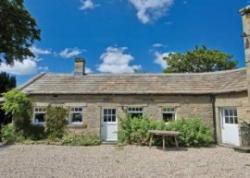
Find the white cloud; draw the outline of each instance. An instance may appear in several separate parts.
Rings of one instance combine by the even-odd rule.
[[[154,48],[158,48],[165,47],[165,45],[160,43],[155,43],[151,46]]]
[[[18,61],[14,61],[13,65],[9,65],[5,63],[1,63],[0,66],[0,72],[5,72],[16,75],[27,75],[37,73],[38,69],[38,68],[37,64],[35,60],[31,58],[26,58],[28,59],[23,60],[23,62]]]
[[[102,62],[98,67],[97,69],[99,72],[110,73],[133,73],[137,70],[141,69],[141,66],[139,65],[129,65],[130,62],[134,60],[134,58],[132,55],[125,53],[126,47],[119,48],[115,47],[108,47],[104,53],[100,56],[100,58]]]
[[[30,49],[35,56],[44,55],[50,55],[52,53],[51,50],[47,49],[37,48],[39,47],[33,46],[31,47],[30,48]]]
[[[86,67],[85,71],[87,74],[92,73],[94,72],[90,69],[91,68]]]
[[[155,57],[154,62],[154,63],[160,65],[162,69],[166,69],[167,67],[167,63],[164,59],[164,57],[166,57],[171,53],[165,52],[166,53],[161,53],[156,51],[154,54]]]
[[[48,55],[52,54],[52,51],[47,49],[43,49],[35,46],[33,46],[29,48],[35,56],[36,57],[28,57],[21,62],[16,60],[14,61],[13,65],[6,64],[5,62],[1,63],[0,66],[0,72],[6,72],[15,75],[27,75],[34,74],[40,71],[47,71],[49,67],[45,66],[38,66],[38,62],[42,60],[43,59],[39,57],[42,55]]]
[[[39,66],[38,69],[40,71],[48,71],[49,70],[48,66]]]
[[[70,58],[75,57],[81,54],[82,52],[82,50],[77,48],[71,48],[73,49],[69,48],[67,48],[65,49],[59,53],[59,57],[60,56],[63,58]]]
[[[174,1],[175,0],[129,0],[134,6],[137,10],[137,16],[140,21],[145,24],[157,19],[160,17],[162,17],[167,10],[171,7]]]
[[[93,0],[81,0],[80,3],[81,3],[80,10],[86,10],[95,8],[95,4],[94,4]]]

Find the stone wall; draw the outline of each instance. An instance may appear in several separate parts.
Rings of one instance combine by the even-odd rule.
[[[71,127],[70,130],[77,132],[92,132],[100,134],[100,130],[101,114],[102,108],[116,108],[117,110],[118,119],[124,117],[127,106],[128,107],[134,106],[143,107],[144,115],[150,118],[161,120],[162,118],[162,107],[174,107],[176,110],[177,118],[186,118],[197,117],[203,119],[206,124],[214,130],[213,113],[213,107],[211,97],[207,95],[196,95],[192,96],[182,95],[98,95],[48,95],[44,96],[40,95],[33,95],[29,97],[32,99],[34,105],[43,106],[50,104],[54,104],[76,106],[84,106],[84,122],[87,126],[87,128],[79,127]],[[249,107],[248,102],[247,92],[243,92],[239,93],[223,94],[216,96],[215,104],[216,110],[216,130],[218,143],[221,143],[221,126],[220,107],[236,107],[238,112],[238,117],[239,123],[250,122],[247,111]],[[242,144],[245,140],[241,140]]]
[[[246,123],[243,123],[240,128],[241,142],[242,146],[250,146],[250,124]]]
[[[236,107],[237,109],[239,126],[241,127],[241,125],[245,122],[250,122],[248,115],[249,106],[248,101],[248,97],[247,92],[243,92],[239,93],[223,94],[216,96],[216,121],[217,125],[216,129],[217,131],[217,135],[218,143],[222,143],[221,132],[221,112],[220,108],[225,107]],[[241,136],[241,143],[243,143],[243,139]]]
[[[109,107],[116,107],[118,115],[118,120],[125,115],[126,107],[131,106],[139,106],[144,108],[144,115],[150,118],[161,120],[162,118],[162,107],[175,107],[177,112],[177,118],[199,117],[204,120],[207,125],[213,128],[213,118],[211,98],[208,96],[196,95],[198,96],[174,95],[176,96],[170,95],[169,96],[163,95],[99,95],[52,95],[33,95],[29,97],[32,99],[34,105],[41,106],[45,106],[49,104],[53,104],[77,106],[80,105],[84,107],[84,124],[87,124],[87,129],[83,129],[86,131],[100,133],[100,124],[101,112],[102,108]],[[81,128],[70,128],[77,132],[84,130]]]

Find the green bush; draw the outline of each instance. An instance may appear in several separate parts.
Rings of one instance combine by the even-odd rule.
[[[162,130],[177,131],[181,133],[178,138],[180,145],[185,146],[206,146],[210,144],[212,140],[212,134],[211,129],[205,126],[201,119],[182,119],[174,121],[169,123],[165,123],[161,121],[153,120],[146,118],[133,118],[127,117],[120,120],[120,129],[118,133],[119,135],[119,142],[122,143],[134,144],[145,145],[149,145],[149,135],[148,130]],[[161,139],[154,139],[156,145],[161,144]]]
[[[62,138],[65,132],[66,124],[67,124],[67,120],[66,119],[68,115],[68,111],[62,107],[56,107],[48,106],[47,109],[46,119],[46,123],[45,130],[48,135],[49,138],[51,139]]]
[[[2,140],[8,144],[11,144],[16,142],[20,142],[24,140],[24,138],[21,134],[16,132],[15,129],[14,125],[12,123],[7,125],[6,125],[2,128],[1,133],[2,131]]]
[[[26,136],[24,136],[22,131],[17,131],[12,123],[5,126],[1,129],[1,136],[3,141],[9,144],[12,143],[18,142],[22,142],[27,139],[30,140],[37,140],[46,139],[47,137],[45,130],[43,126],[34,125],[30,125],[26,130]]]
[[[118,134],[119,141],[120,143],[137,144],[142,145],[146,145],[148,144],[149,134],[149,130],[157,129],[158,130],[164,130],[165,128],[165,123],[163,122],[158,121],[154,120],[151,120],[147,118],[132,118],[128,116],[129,117],[123,118],[122,118],[120,122],[120,126]]]
[[[47,138],[47,134],[46,134],[44,126],[40,125],[30,125],[28,135],[28,139],[33,140],[40,140],[45,139]]]
[[[27,96],[27,95],[16,89],[14,89],[6,93],[4,93],[4,102],[2,108],[5,112],[7,114],[11,114],[13,117],[14,130],[20,134],[25,137],[27,136],[27,132],[30,125],[31,120],[32,106],[31,102]]]
[[[169,130],[179,131],[180,132],[180,136],[179,134],[178,139],[181,145],[186,146],[207,146],[211,143],[213,139],[212,137],[212,133],[211,129],[206,126],[202,121],[201,119],[195,118],[190,118],[186,119],[179,119],[174,122],[172,122],[168,124],[166,129]]]
[[[100,145],[101,143],[99,136],[92,134],[78,134],[68,133],[67,135],[66,133],[62,139],[62,144],[65,145],[82,146],[87,146]]]

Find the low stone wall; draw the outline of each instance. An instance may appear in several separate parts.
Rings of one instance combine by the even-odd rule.
[[[98,128],[92,128],[78,127],[69,126],[67,127],[67,131],[68,131],[72,133],[79,134],[93,134],[99,136],[100,136],[100,129]]]

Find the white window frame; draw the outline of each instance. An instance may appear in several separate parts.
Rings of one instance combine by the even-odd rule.
[[[117,123],[117,109],[115,108],[102,108],[102,123],[107,123],[105,124],[112,123]],[[111,117],[111,121],[104,121],[104,117],[107,116]],[[106,113],[106,115],[104,111],[105,111],[106,110],[111,110],[111,113]],[[112,116],[115,116],[115,122],[113,121],[112,120]],[[115,114],[112,113],[112,110],[115,110]]]
[[[223,116],[222,126],[225,122],[225,124],[238,124],[239,121],[237,120],[239,119],[238,116],[238,111],[236,107],[223,107],[222,110],[222,118]],[[232,113],[229,112],[229,116],[228,114],[227,116],[225,114],[226,110],[231,111],[232,111]],[[229,123],[226,123],[226,117],[228,117],[228,118],[230,121]],[[233,123],[231,123],[231,117],[233,119]],[[236,115],[234,112],[234,111],[236,111]],[[231,116],[230,113],[231,114],[232,114]],[[237,122],[235,122],[236,120]]]
[[[175,107],[163,107],[162,110],[162,119],[164,122],[163,118],[164,120],[163,115],[166,114],[174,114],[174,120],[173,120],[174,122],[177,118],[177,114],[176,109]]]
[[[44,125],[45,123],[45,115],[44,118],[44,122],[39,122],[37,121],[35,116],[37,115],[35,114],[42,114],[46,115],[46,107],[41,107],[37,106],[33,108],[33,115],[32,124],[37,125]]]
[[[69,115],[69,119],[67,120],[69,120],[69,124],[72,125],[82,125],[83,124],[84,116],[84,111],[83,107],[75,106],[71,106],[73,107],[70,107]],[[72,121],[73,115],[74,114],[76,113],[77,115],[78,113],[82,115],[82,121],[80,122],[74,122]]]
[[[128,116],[130,114],[141,114],[143,118],[144,112],[144,108],[139,106],[132,106],[127,108],[127,112]]]

